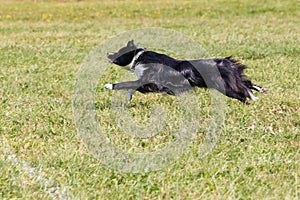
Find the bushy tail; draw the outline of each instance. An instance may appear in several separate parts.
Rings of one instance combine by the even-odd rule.
[[[255,90],[259,92],[266,92],[267,90],[261,87],[255,85],[248,79],[246,75],[244,75],[244,69],[246,69],[246,66],[242,64],[238,61],[234,59],[230,56],[223,59],[216,59],[217,64],[222,77],[225,83],[226,91],[226,95],[230,97],[235,98],[245,103],[247,103],[247,98],[249,98],[253,100],[258,100],[258,98],[254,96],[251,90]]]

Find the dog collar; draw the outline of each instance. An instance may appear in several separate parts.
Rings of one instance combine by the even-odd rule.
[[[145,52],[145,50],[141,50],[143,51],[139,51],[134,57],[131,63],[130,64],[130,70],[134,70],[135,68],[135,66],[137,62],[136,62],[141,55],[141,54]]]

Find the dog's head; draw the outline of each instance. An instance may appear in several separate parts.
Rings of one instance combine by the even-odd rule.
[[[144,49],[135,45],[133,40],[132,40],[128,42],[126,46],[122,48],[117,52],[107,53],[107,57],[111,63],[113,63],[120,66],[125,66],[130,64],[134,57],[139,51],[143,50]]]

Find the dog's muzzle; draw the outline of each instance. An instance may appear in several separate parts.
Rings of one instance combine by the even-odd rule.
[[[108,51],[107,56],[107,57],[110,63],[113,63],[114,59],[114,53],[109,53]]]

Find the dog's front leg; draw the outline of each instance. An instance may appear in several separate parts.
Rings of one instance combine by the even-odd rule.
[[[133,93],[134,95],[135,90],[131,89],[129,89],[127,93],[127,97],[128,101],[131,101],[132,97]]]
[[[112,90],[120,90],[125,89],[123,90],[128,90],[127,94],[127,98],[129,102],[130,100],[131,102],[132,96],[138,87],[140,87],[142,84],[140,80],[136,80],[138,81],[133,81],[123,82],[115,84],[106,84],[103,86],[107,89]]]
[[[124,82],[113,84],[106,84],[103,86],[107,89],[112,90],[135,90],[143,85],[144,84],[140,81],[142,80],[138,80],[136,81],[132,81]]]

